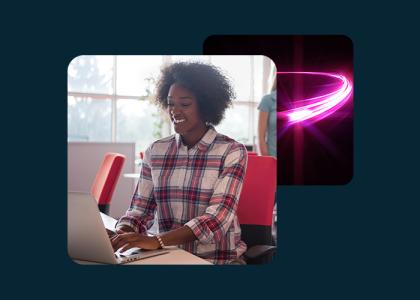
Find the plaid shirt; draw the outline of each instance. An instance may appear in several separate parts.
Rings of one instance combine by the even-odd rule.
[[[240,238],[241,232],[236,213],[237,208],[247,163],[247,154],[245,146],[227,137],[216,132],[211,126],[201,140],[189,150],[182,142],[180,136],[176,134],[154,142],[146,151],[138,184],[130,206],[126,213],[119,221],[118,225],[127,225],[133,228],[136,232],[144,233],[153,225],[155,209],[158,213],[159,232],[166,232],[187,225],[197,237],[196,241],[180,245],[180,247],[215,264],[222,264],[227,263],[243,254],[246,249],[246,245]]]

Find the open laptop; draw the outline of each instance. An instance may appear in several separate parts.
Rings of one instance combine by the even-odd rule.
[[[89,194],[70,192],[68,194],[68,252],[71,259],[112,264],[121,264],[168,253],[166,249],[150,250],[142,250],[138,248],[133,248],[122,253],[114,251],[107,233],[96,202]]]

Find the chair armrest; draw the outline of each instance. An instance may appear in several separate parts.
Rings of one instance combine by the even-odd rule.
[[[248,249],[244,254],[245,259],[254,259],[270,254],[274,254],[277,248],[276,246],[266,245],[255,245]]]

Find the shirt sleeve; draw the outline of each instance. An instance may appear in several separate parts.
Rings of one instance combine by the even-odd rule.
[[[124,225],[129,226],[139,233],[145,233],[153,225],[156,206],[156,202],[154,196],[153,182],[152,180],[150,162],[150,156],[151,148],[149,147],[145,154],[141,169],[140,176],[136,189],[132,198],[131,204],[125,215],[120,218],[116,226],[117,228]]]
[[[272,103],[271,96],[269,95],[265,95],[261,100],[258,106],[258,110],[265,112],[270,112],[272,109]]]
[[[214,186],[214,191],[207,208],[204,214],[193,219],[185,224],[191,229],[200,242],[205,244],[217,242],[224,238],[235,217],[246,169],[247,161],[247,154],[245,146],[241,144],[235,144],[228,153],[225,159],[223,169]]]

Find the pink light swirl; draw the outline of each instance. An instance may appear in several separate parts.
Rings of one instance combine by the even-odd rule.
[[[353,87],[351,81],[342,75],[332,73],[320,72],[277,72],[278,75],[287,74],[312,75],[330,77],[328,78],[338,79],[337,89],[332,92],[319,96],[311,98],[293,101],[293,105],[298,105],[298,107],[277,113],[277,117],[287,117],[289,125],[307,120],[315,122],[325,118],[333,113],[343,106],[350,98]]]

